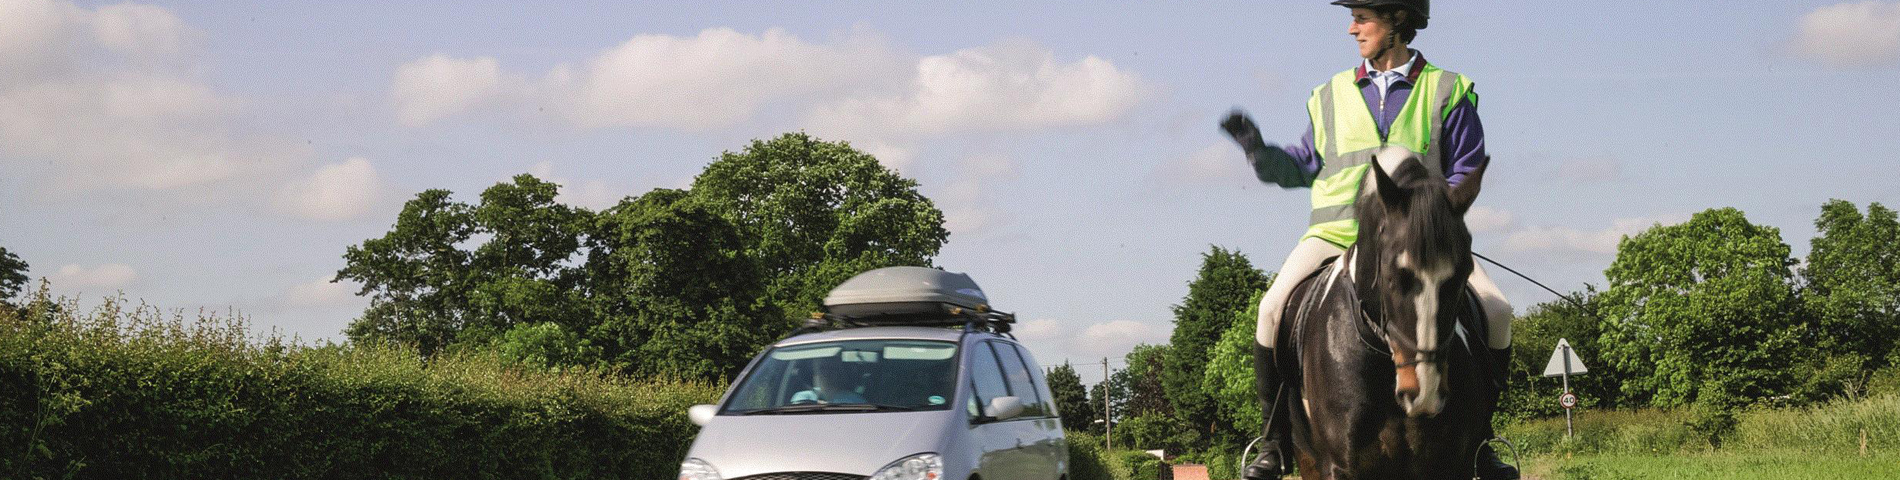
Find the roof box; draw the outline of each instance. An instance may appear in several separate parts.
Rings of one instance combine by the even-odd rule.
[[[900,266],[875,269],[850,278],[831,291],[823,302],[826,313],[858,323],[881,324],[915,324],[958,323],[968,316],[978,315],[989,311],[988,300],[980,288],[968,275],[923,267]]]

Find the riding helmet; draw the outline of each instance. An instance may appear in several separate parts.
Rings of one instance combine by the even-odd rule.
[[[1330,4],[1353,8],[1397,7],[1409,10],[1416,19],[1412,28],[1419,30],[1425,29],[1429,21],[1430,0],[1335,0]]]

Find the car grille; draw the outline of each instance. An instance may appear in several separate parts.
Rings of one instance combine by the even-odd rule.
[[[777,472],[743,477],[733,480],[866,480],[867,476],[825,472]]]

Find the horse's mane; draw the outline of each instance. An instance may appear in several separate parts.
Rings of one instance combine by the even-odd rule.
[[[1462,218],[1455,212],[1447,183],[1430,172],[1416,160],[1409,159],[1400,163],[1389,175],[1398,192],[1375,192],[1376,188],[1366,189],[1366,198],[1362,198],[1357,213],[1362,228],[1373,228],[1371,238],[1362,234],[1362,239],[1372,240],[1381,250],[1390,242],[1420,258],[1456,255],[1462,250],[1468,250],[1468,233],[1463,232]],[[1394,208],[1401,210],[1392,231],[1382,231],[1388,216]]]

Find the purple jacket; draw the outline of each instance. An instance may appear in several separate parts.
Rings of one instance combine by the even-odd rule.
[[[1470,99],[1459,99],[1444,122],[1441,137],[1434,140],[1442,144],[1443,168],[1451,185],[1455,185],[1486,160],[1483,128],[1476,109],[1475,88]],[[1248,156],[1261,182],[1277,184],[1284,188],[1310,187],[1323,163],[1314,145],[1314,127],[1310,123],[1299,145],[1281,146],[1270,145],[1259,157]],[[1427,62],[1421,53],[1405,79],[1392,83],[1383,103],[1378,96],[1378,89],[1369,78],[1363,65],[1356,69],[1357,81],[1382,135],[1389,129],[1412,90],[1413,84]],[[1382,105],[1391,107],[1380,111]]]

